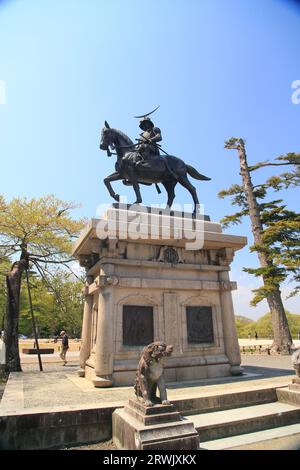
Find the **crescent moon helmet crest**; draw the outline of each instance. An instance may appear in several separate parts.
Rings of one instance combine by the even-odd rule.
[[[154,110],[146,114],[145,114],[138,116],[134,116],[134,118],[145,118],[155,112],[160,106],[157,106]]]

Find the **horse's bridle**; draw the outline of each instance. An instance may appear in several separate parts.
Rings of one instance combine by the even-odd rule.
[[[107,156],[110,157],[113,155],[119,155],[115,152],[111,152],[109,149],[110,146],[113,150],[121,148],[126,148],[135,147],[141,144],[137,143],[137,144],[132,143],[134,144],[126,145],[121,145],[109,144],[107,150]]]

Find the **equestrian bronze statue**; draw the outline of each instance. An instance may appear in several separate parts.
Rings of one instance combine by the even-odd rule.
[[[160,183],[165,187],[168,196],[167,207],[171,208],[175,195],[174,189],[178,182],[187,189],[193,197],[194,207],[193,215],[196,216],[199,203],[196,190],[189,180],[187,174],[198,180],[210,180],[210,178],[200,174],[197,170],[180,159],[174,156],[167,154],[163,156],[160,154],[161,147],[158,143],[161,139],[161,132],[159,128],[155,127],[149,117],[149,112],[148,115],[138,116],[143,118],[140,123],[140,127],[143,131],[137,143],[133,143],[129,137],[119,130],[110,127],[106,120],[101,135],[100,149],[107,151],[108,156],[112,155],[111,149],[115,150],[117,158],[115,166],[115,172],[105,178],[104,182],[111,196],[117,201],[121,198],[114,191],[110,182],[122,180],[125,185],[132,185],[136,195],[135,205],[141,203],[142,199],[140,192],[139,184],[151,185],[155,184],[158,191],[160,192],[157,184]]]

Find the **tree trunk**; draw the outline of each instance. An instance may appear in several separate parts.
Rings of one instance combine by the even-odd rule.
[[[273,292],[267,295],[267,300],[271,313],[274,337],[272,349],[282,353],[289,353],[292,344],[292,340],[282,300],[279,285],[274,285]],[[240,163],[240,167],[243,184],[248,204],[250,221],[255,244],[263,246],[263,241],[262,237],[263,227],[260,215],[260,210],[255,196],[248,166],[244,142],[240,139],[240,144],[238,148]],[[258,251],[258,258],[262,267],[270,267],[274,266],[272,261],[266,253]],[[264,281],[266,281],[266,276],[262,276]]]
[[[23,252],[20,260],[12,265],[10,273],[6,276],[7,288],[7,304],[4,328],[4,339],[6,350],[6,373],[22,371],[20,362],[18,338],[18,330],[20,306],[20,295],[22,275],[28,264],[28,262]]]

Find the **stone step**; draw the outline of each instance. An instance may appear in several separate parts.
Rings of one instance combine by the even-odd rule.
[[[256,432],[209,441],[200,445],[200,449],[207,450],[300,450],[300,423],[299,423]]]
[[[205,413],[212,411],[219,411],[231,409],[275,402],[278,400],[276,390],[277,389],[269,386],[267,387],[261,387],[245,389],[234,391],[230,389],[195,397],[183,398],[172,400],[175,406],[177,411],[186,415]]]
[[[230,436],[235,436],[293,424],[300,423],[300,407],[285,403],[276,402],[271,403],[227,410],[207,413],[203,413],[189,416],[200,436],[200,443],[217,439],[226,438]]]

